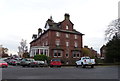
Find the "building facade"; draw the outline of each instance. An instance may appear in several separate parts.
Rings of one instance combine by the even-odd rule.
[[[62,60],[65,64],[71,64],[76,63],[74,62],[82,56],[81,50],[82,50],[83,43],[82,38],[83,34],[78,31],[77,31],[73,28],[74,24],[70,21],[70,16],[69,14],[65,14],[64,16],[64,20],[61,22],[59,22],[57,23],[52,20],[52,17],[46,21],[45,27],[44,27],[45,29],[43,30],[39,28],[38,30],[38,34],[33,34],[33,41],[30,42],[30,57],[34,57],[34,55],[39,54],[44,54],[52,58],[58,58]]]

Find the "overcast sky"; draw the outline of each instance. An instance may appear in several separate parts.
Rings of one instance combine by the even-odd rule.
[[[16,53],[18,50],[19,42],[23,39],[27,40],[28,45],[28,47],[31,40],[32,42],[32,34],[36,34],[38,28],[44,28],[46,22],[48,18],[50,18],[51,15],[53,19],[56,22],[62,21],[64,19],[64,15],[65,13],[69,13],[70,15],[70,19],[74,24],[74,29],[86,35],[83,36],[83,45],[87,45],[90,47],[92,47],[99,52],[100,47],[107,42],[104,39],[104,32],[107,28],[107,25],[113,20],[117,19],[118,15],[118,1],[120,0],[0,0],[0,45],[2,44],[3,46],[8,48],[10,53]]]

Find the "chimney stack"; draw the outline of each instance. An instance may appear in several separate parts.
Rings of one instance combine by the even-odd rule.
[[[34,41],[37,37],[37,34],[33,34],[32,38]]]
[[[42,29],[40,27],[38,30],[38,36],[42,33]]]
[[[69,20],[70,19],[70,15],[68,13],[65,13],[64,17],[65,15],[65,20]]]

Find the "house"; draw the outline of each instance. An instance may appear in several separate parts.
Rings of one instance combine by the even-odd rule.
[[[82,56],[82,53],[81,52],[83,44],[82,37],[85,34],[80,33],[80,32],[75,30],[74,28],[74,24],[70,21],[70,15],[66,13],[64,16],[64,20],[61,22],[59,22],[57,23],[52,20],[52,16],[51,18],[47,20],[43,31],[40,27],[38,30],[38,34],[33,34],[33,41],[30,42],[30,57],[34,57],[34,55],[39,54],[45,54],[45,55],[50,57],[53,58],[58,58],[62,60],[65,64],[71,64],[76,63],[74,62]]]
[[[104,45],[100,48],[100,52],[101,56],[100,55],[101,59],[105,59],[106,55],[105,57],[106,51],[106,46]]]
[[[88,46],[84,46],[83,48],[83,52],[84,51],[86,52],[82,54],[84,55],[82,56],[86,55],[92,58],[95,57],[99,58],[99,55],[96,50],[95,50],[91,47],[90,49]]]

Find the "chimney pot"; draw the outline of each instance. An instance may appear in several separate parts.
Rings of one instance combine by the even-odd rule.
[[[70,16],[68,13],[64,13],[66,14],[63,16],[65,16],[65,20],[69,20]]]

